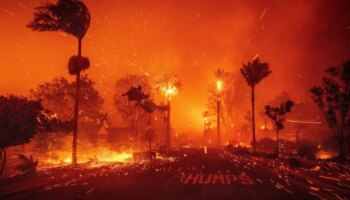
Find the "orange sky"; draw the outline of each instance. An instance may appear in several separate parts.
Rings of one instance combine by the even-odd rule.
[[[148,72],[152,75],[168,71],[179,74],[183,82],[183,90],[173,101],[173,124],[177,131],[185,131],[192,127],[198,129],[202,127],[201,114],[206,105],[207,86],[213,79],[212,72],[218,67],[238,73],[242,62],[246,62],[259,53],[261,60],[269,62],[273,73],[257,89],[257,109],[262,109],[265,102],[272,99],[285,89],[297,101],[309,100],[308,89],[315,84],[320,83],[323,68],[340,63],[350,58],[350,1],[332,0],[312,0],[308,1],[296,0],[257,1],[249,0],[129,0],[85,0],[92,16],[91,27],[83,42],[83,55],[90,57],[92,66],[86,73],[97,83],[97,87],[105,99],[105,109],[111,112],[115,112],[112,99],[115,80],[120,76],[130,73]],[[44,1],[32,0],[0,0],[0,95],[9,93],[27,95],[30,88],[34,88],[40,83],[51,80],[58,76],[69,77],[66,60],[76,52],[77,41],[73,37],[60,33],[48,32],[44,33],[32,32],[25,26],[33,17],[33,8]]]

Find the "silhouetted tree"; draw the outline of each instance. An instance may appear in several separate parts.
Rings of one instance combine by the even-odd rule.
[[[254,91],[256,86],[260,81],[268,76],[271,72],[269,69],[269,67],[268,63],[261,63],[259,59],[257,58],[251,62],[248,62],[248,64],[243,64],[243,66],[240,70],[247,83],[251,88],[251,94],[252,114],[252,122],[253,142],[253,151],[256,152],[256,147],[255,126],[255,95]]]
[[[143,93],[152,96],[152,92],[150,82],[148,76],[144,75],[132,74],[134,75],[127,75],[118,79],[116,82],[115,86],[114,101],[114,105],[120,114],[123,120],[127,122],[131,130],[136,131],[136,126],[144,113],[143,114],[143,110],[139,109],[136,105],[137,101],[129,101],[126,97],[121,94],[123,94],[130,90],[131,87],[138,88],[136,87],[141,86]]]
[[[135,136],[138,141],[139,135],[139,123],[142,116],[146,113],[150,113],[154,112],[157,106],[149,99],[149,95],[144,93],[141,86],[136,87],[132,87],[132,85],[129,90],[123,94],[122,95],[122,96],[126,96],[129,102],[132,102],[135,107],[136,110],[138,110],[139,116],[136,120],[136,136]]]
[[[287,100],[291,99],[290,95],[285,91],[283,91],[273,99],[265,104],[270,105],[279,105],[284,102],[289,101]],[[268,130],[267,127],[267,117],[265,113],[265,109],[264,107],[261,113],[260,113],[263,118],[264,122],[264,129],[261,130],[266,131]],[[295,114],[295,112],[292,113]]]
[[[65,77],[60,77],[40,85],[35,89],[30,91],[31,98],[37,100],[41,100],[43,107],[49,111],[49,115],[59,120],[52,128],[54,133],[39,133],[37,136],[37,142],[35,148],[37,150],[46,153],[50,153],[52,152],[48,149],[50,145],[54,149],[63,147],[61,144],[63,141],[59,139],[64,135],[60,133],[68,133],[74,131],[73,118],[71,111],[73,109],[75,97],[76,82],[69,82]],[[107,114],[102,112],[103,103],[103,99],[99,93],[94,87],[94,82],[86,76],[82,76],[80,82],[80,93],[79,100],[80,104],[79,109],[79,126],[81,130],[89,139],[91,143],[95,145],[97,142],[97,133],[107,119]]]
[[[49,119],[45,111],[41,105],[40,101],[31,101],[24,97],[16,96],[0,96],[0,158],[1,162],[0,171],[0,176],[3,173],[6,161],[6,148],[12,146],[21,145],[29,142],[33,138],[34,134],[41,130],[45,130],[49,128]]]
[[[319,108],[324,116],[327,123],[329,127],[331,132],[337,140],[339,145],[339,160],[343,163],[346,159],[346,137],[348,136],[349,141],[350,123],[349,113],[350,93],[350,61],[348,61],[343,64],[335,67],[331,67],[325,70],[327,74],[323,79],[323,87],[316,86],[310,89],[312,96],[312,98]]]
[[[283,124],[285,120],[284,115],[287,113],[291,112],[291,108],[292,108],[294,104],[292,101],[289,100],[284,103],[281,103],[279,107],[274,107],[268,106],[270,105],[265,106],[265,114],[273,121],[274,127],[276,131],[276,150],[277,156],[279,153],[279,131],[284,128],[284,125]]]
[[[77,163],[77,143],[78,121],[79,110],[80,82],[80,75],[81,71],[88,69],[90,65],[89,58],[81,56],[82,46],[82,40],[86,34],[89,28],[90,24],[90,13],[87,7],[82,1],[78,0],[58,0],[58,3],[47,3],[36,8],[36,12],[34,14],[34,20],[30,22],[27,26],[32,30],[41,32],[46,31],[61,31],[73,36],[78,39],[78,52],[77,56],[72,56],[69,60],[69,73],[72,75],[76,75],[76,85],[74,115],[74,123],[72,153],[72,163],[75,164]]]

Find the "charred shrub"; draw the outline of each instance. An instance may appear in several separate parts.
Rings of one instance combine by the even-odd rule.
[[[288,161],[287,160],[289,166],[292,167],[301,167],[302,165],[298,158],[292,157],[293,158],[289,158]]]
[[[276,145],[276,141],[269,138],[265,138],[261,139],[261,140],[257,142],[257,147],[259,151],[266,152],[273,152],[275,149]]]
[[[299,148],[297,153],[300,157],[314,160],[316,157],[317,148],[316,146],[308,145],[304,145]]]
[[[38,160],[34,161],[32,155],[27,157],[28,156],[22,155],[24,154],[19,154],[18,157],[21,163],[15,168],[19,171],[24,174],[35,174],[37,173],[37,169],[36,168],[38,164]]]
[[[227,151],[234,154],[243,155],[248,155],[249,153],[248,149],[246,148],[248,147],[242,146],[237,146],[235,147],[231,144],[230,144],[226,146],[226,151]]]

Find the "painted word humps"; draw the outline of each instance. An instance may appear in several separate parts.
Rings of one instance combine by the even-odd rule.
[[[235,182],[240,183],[244,185],[253,185],[254,183],[252,179],[250,177],[243,173],[239,174],[241,175],[223,174],[207,174],[209,175],[201,174],[195,174],[183,175],[181,181],[184,184],[204,184],[202,185],[209,184],[215,184],[230,185],[234,183]]]

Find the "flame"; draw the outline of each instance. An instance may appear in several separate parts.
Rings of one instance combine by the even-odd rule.
[[[97,156],[97,160],[99,161],[106,162],[126,162],[132,158],[132,153],[121,152],[123,153],[114,152],[108,151],[110,152],[102,152]]]
[[[64,161],[64,163],[71,164],[72,162],[71,158],[66,158]]]
[[[333,157],[333,154],[329,152],[323,151],[319,151],[321,152],[317,153],[316,157],[319,159],[320,159],[324,160],[329,159]]]
[[[222,89],[222,82],[219,80],[217,80],[217,90],[220,92]]]
[[[242,142],[241,142],[234,147],[249,147],[247,148],[251,147],[251,146]]]
[[[94,165],[98,163],[111,162],[127,162],[131,161],[132,157],[132,153],[130,152],[117,152],[109,149],[103,148],[98,148],[100,149],[89,150],[91,151],[80,152],[80,156],[78,158],[78,163],[90,163]],[[43,166],[63,166],[72,164],[71,152],[69,151],[57,151],[55,152],[51,152],[50,154],[50,158],[44,159],[39,159],[43,161],[39,163]]]
[[[161,92],[162,90],[163,95],[169,99],[169,100],[173,97],[177,95],[178,91],[176,87],[177,86],[171,85],[173,84],[169,84],[166,86],[162,87]]]

